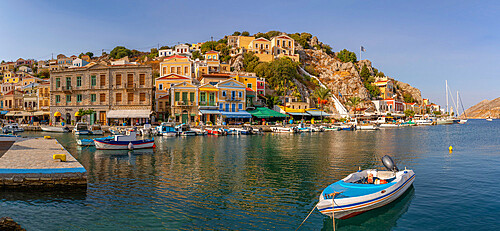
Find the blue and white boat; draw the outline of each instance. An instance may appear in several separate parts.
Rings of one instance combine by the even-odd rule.
[[[82,122],[78,122],[75,126],[73,130],[73,133],[76,135],[90,135],[91,133],[88,127],[87,123]]]
[[[95,146],[94,140],[113,140],[114,138],[114,136],[107,136],[109,137],[105,137],[90,139],[79,139],[77,140],[77,144],[80,146]]]
[[[389,156],[385,155],[382,159],[383,164],[390,171],[382,171],[375,169],[362,170],[351,174],[341,180],[330,185],[324,189],[319,198],[319,202],[317,205],[318,210],[325,215],[339,219],[346,219],[362,213],[388,204],[395,200],[406,192],[412,184],[415,178],[415,173],[411,170],[404,169],[400,171]]]
[[[128,149],[130,150],[135,149],[154,148],[154,139],[149,139],[137,140],[137,133],[134,131],[127,131],[126,135],[115,135],[113,140],[94,140],[95,145],[96,149],[105,150],[124,150]]]
[[[174,123],[166,122],[162,122],[161,125],[156,127],[157,131],[157,134],[160,135],[170,137],[176,136],[177,134],[177,130],[175,129],[175,125]]]

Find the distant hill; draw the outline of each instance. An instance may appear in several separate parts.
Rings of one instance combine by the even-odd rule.
[[[485,118],[489,116],[493,118],[500,118],[500,97],[497,98],[493,100],[484,100],[466,110],[465,113],[466,114],[468,118]]]

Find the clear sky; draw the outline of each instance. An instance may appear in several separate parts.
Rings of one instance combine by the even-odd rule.
[[[33,1],[18,0],[14,1],[2,1],[0,19],[0,60],[15,60],[19,58],[49,59],[52,53],[70,55],[90,51],[99,55],[102,48],[109,52],[114,46],[121,45],[131,49],[147,50],[158,45],[173,45],[179,42],[200,42],[220,38],[235,31],[248,31],[252,34],[272,30],[288,32],[308,32],[317,36],[319,40],[332,46],[336,52],[345,48],[358,53],[361,44],[367,49],[362,58],[371,60],[374,66],[387,75],[421,89],[423,96],[441,105],[445,105],[444,86],[446,78],[454,92],[460,91],[466,108],[484,99],[493,99],[500,96],[500,29],[500,4],[496,1],[306,1],[233,1]]]

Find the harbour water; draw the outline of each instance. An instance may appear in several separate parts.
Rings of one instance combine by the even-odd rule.
[[[500,185],[498,181],[500,167],[500,121],[469,120],[467,125],[427,126],[409,127],[376,131],[346,131],[305,134],[272,134],[248,136],[164,138],[156,137],[156,151],[97,151],[93,148],[78,148],[72,134],[54,135],[82,164],[88,171],[88,189],[74,190],[20,192],[0,191],[0,217],[8,216],[29,230],[295,230],[317,202],[320,192],[330,184],[361,168],[383,168],[379,158],[387,154],[394,158],[399,168],[407,167],[415,171],[416,179],[413,187],[398,200],[385,207],[371,211],[350,219],[337,221],[337,230],[500,230]],[[315,210],[300,230],[332,230],[332,220]],[[39,136],[45,133],[27,133]],[[453,152],[447,150],[451,144]]]

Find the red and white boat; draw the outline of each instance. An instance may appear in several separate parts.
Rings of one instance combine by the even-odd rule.
[[[216,135],[220,136],[228,134],[222,129],[220,128],[205,128],[205,132],[206,131],[208,135]]]
[[[118,150],[137,149],[154,148],[154,139],[149,139],[137,140],[136,137],[137,135],[135,131],[127,131],[126,135],[115,135],[114,139],[110,140],[94,140],[95,145],[96,149],[103,150]]]

